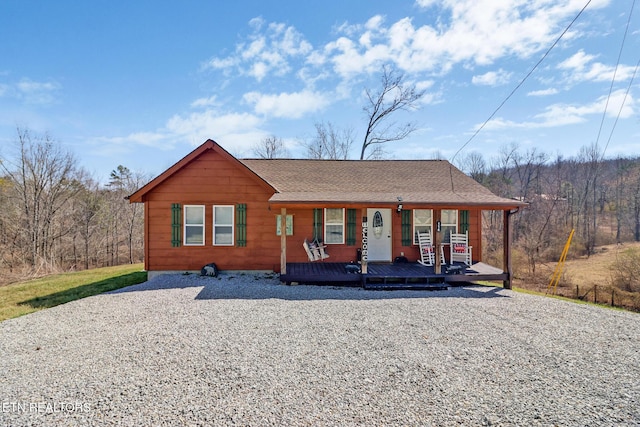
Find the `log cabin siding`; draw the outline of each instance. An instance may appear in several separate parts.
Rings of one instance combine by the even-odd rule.
[[[242,165],[233,163],[213,150],[207,150],[194,160],[173,174],[170,180],[165,180],[145,196],[145,202],[147,213],[147,231],[146,235],[147,253],[154,256],[146,258],[146,269],[154,271],[159,270],[200,270],[205,264],[215,262],[222,270],[279,270],[279,240],[275,239],[275,213],[269,210],[269,199],[274,192],[267,190],[262,182],[244,171]],[[172,203],[179,203],[183,210],[185,205],[205,205],[205,244],[201,246],[184,246],[183,241],[180,247],[171,247],[171,207]],[[246,217],[247,243],[244,247],[237,247],[234,236],[234,246],[213,246],[213,205],[234,205],[234,212],[238,203],[246,203],[247,219]]]

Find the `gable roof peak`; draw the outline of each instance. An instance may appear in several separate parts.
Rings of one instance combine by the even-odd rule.
[[[267,182],[263,178],[252,171],[243,163],[224,149],[218,143],[211,139],[207,139],[205,142],[197,147],[173,165],[132,194],[126,197],[131,203],[136,202],[143,202],[144,196],[180,170],[209,150],[213,150],[228,160],[234,163],[260,181],[269,188],[274,189],[272,185]]]

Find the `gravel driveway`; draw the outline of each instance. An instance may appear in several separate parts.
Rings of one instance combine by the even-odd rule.
[[[513,292],[497,288],[472,286],[441,291],[367,291],[363,289],[280,285],[276,279],[258,275],[227,275],[216,279],[172,274],[107,294],[92,297],[0,323],[0,425],[496,425],[640,425],[640,315]]]

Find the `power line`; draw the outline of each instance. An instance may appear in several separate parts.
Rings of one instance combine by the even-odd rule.
[[[591,2],[591,0],[588,0],[585,5],[564,30],[535,65],[533,67],[493,112],[473,134],[460,148],[449,161],[453,162],[458,154],[471,142],[488,123],[515,93],[524,83],[544,60],[549,55],[551,51],[559,42],[581,15]]]
[[[633,0],[629,14],[628,19],[622,41],[612,79],[602,117],[596,140],[596,148],[599,141],[605,118],[615,81],[626,39],[632,16],[635,4],[635,0]],[[602,153],[601,160],[603,159],[606,151],[612,138],[612,136],[625,103],[638,68],[640,64],[640,60],[637,64],[628,87],[615,120],[614,124]]]

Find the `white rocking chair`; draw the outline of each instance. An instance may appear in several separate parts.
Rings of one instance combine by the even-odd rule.
[[[450,262],[452,265],[455,261],[464,263],[470,267],[472,263],[472,246],[469,246],[468,241],[468,231],[465,233],[455,233],[451,232],[450,237]]]
[[[310,261],[314,261],[323,260],[330,256],[325,251],[326,245],[322,245],[319,241],[315,240],[310,243],[305,239],[303,243],[303,246],[307,254]]]
[[[429,266],[433,266],[435,263],[435,255],[434,248],[432,243],[431,234],[428,232],[417,232],[421,259],[417,261],[422,265]],[[441,264],[445,264],[444,253],[441,249],[440,257],[441,255]]]

